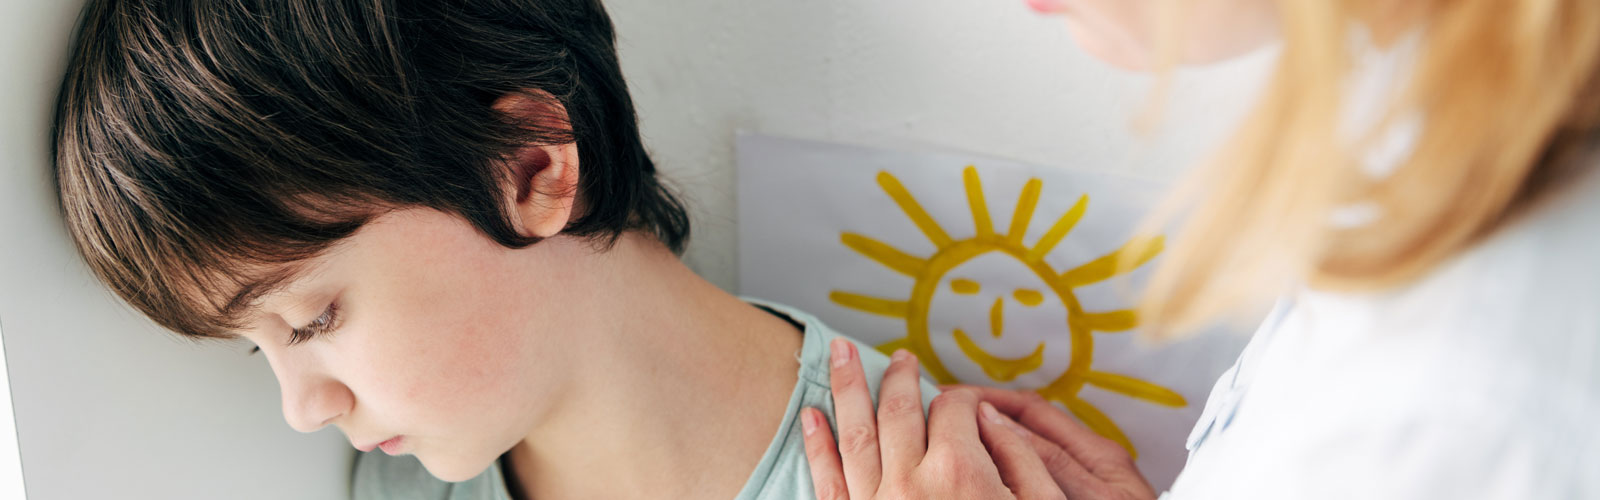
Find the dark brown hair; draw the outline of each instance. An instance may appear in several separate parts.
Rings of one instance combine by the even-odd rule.
[[[625,231],[649,231],[676,253],[684,247],[690,226],[683,205],[661,185],[638,132],[635,113],[616,59],[613,26],[599,0],[89,0],[84,11],[58,104],[55,135],[56,175],[67,228],[94,273],[127,302],[165,327],[189,336],[229,338],[253,300],[295,275],[297,262],[318,255],[388,209],[421,206],[459,215],[500,244],[517,249],[538,241],[518,234],[505,211],[504,159],[524,145],[576,143],[583,171],[577,194],[584,210],[564,233],[592,238],[604,248]],[[514,121],[491,107],[498,98],[519,92],[568,112],[566,122],[552,127],[549,120]]]

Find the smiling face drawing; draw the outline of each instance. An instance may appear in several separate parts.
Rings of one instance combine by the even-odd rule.
[[[1022,326],[1049,325],[1051,331],[1060,331],[1066,323],[1054,291],[1028,267],[1000,252],[990,251],[960,264],[940,277],[928,311],[941,310],[943,317],[956,319],[949,328],[928,320],[931,332],[946,331],[951,335],[960,354],[973,361],[990,378],[998,382],[1011,382],[1021,375],[1033,372],[1043,365],[1049,335],[1041,336],[1038,328],[1016,328]],[[1025,275],[1031,283],[1021,287],[1002,285],[1017,282],[1012,280],[990,280],[989,287],[974,276],[1011,276]],[[940,352],[939,359],[947,359],[954,353]],[[1053,299],[1051,304],[1045,304],[1047,295]],[[997,350],[1009,346],[1013,350]]]
[[[1170,389],[1128,376],[1092,370],[1095,332],[1123,332],[1137,327],[1137,316],[1133,310],[1085,312],[1072,289],[1109,279],[1141,266],[1162,250],[1163,238],[1136,238],[1119,249],[1071,269],[1057,272],[1044,258],[1066,236],[1087,210],[1088,196],[1083,196],[1031,246],[1023,242],[1042,188],[1041,180],[1029,179],[1018,200],[1008,231],[1003,234],[994,229],[975,167],[968,166],[963,173],[964,186],[977,231],[974,237],[957,241],[949,236],[891,174],[881,171],[876,179],[883,189],[938,250],[926,257],[911,255],[872,238],[854,233],[841,233],[841,242],[852,250],[916,281],[906,299],[882,298],[835,290],[829,296],[834,303],[857,311],[905,319],[907,335],[877,347],[887,353],[903,348],[917,354],[929,376],[941,383],[986,383],[982,380],[960,380],[948,369],[945,358],[960,355],[977,365],[988,378],[1001,383],[1016,381],[1022,376],[1047,381],[1033,390],[1067,408],[1089,427],[1137,453],[1119,427],[1102,412],[1077,396],[1084,384],[1154,403],[1177,407],[1187,406],[1183,397]],[[1060,373],[1040,373],[1047,357],[1064,349],[1069,361]],[[956,350],[939,350],[931,339],[944,335],[952,337]],[[951,325],[932,318],[957,317]]]

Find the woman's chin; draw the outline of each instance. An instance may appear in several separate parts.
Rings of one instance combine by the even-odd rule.
[[[1137,72],[1149,72],[1148,55],[1142,50],[1129,47],[1123,44],[1112,41],[1089,28],[1069,22],[1069,31],[1077,44],[1084,52],[1106,64],[1123,70]]]
[[[1134,72],[1151,72],[1160,69],[1150,46],[1156,42],[1140,43],[1134,36],[1104,26],[1081,22],[1071,16],[1067,16],[1068,29],[1077,46],[1086,53],[1104,63],[1122,70]],[[1260,33],[1236,34],[1229,36],[1215,33],[1181,45],[1178,60],[1172,62],[1174,67],[1195,67],[1221,63],[1251,54],[1262,48],[1272,44],[1276,39],[1275,32],[1265,31]]]

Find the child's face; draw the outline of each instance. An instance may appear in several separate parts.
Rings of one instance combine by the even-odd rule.
[[[399,435],[400,443],[385,450],[413,454],[437,477],[455,482],[473,477],[520,440],[547,413],[571,380],[573,353],[596,324],[588,319],[603,318],[585,304],[593,285],[576,277],[584,272],[581,260],[595,251],[585,242],[559,236],[518,251],[499,245],[459,218],[429,209],[407,209],[383,215],[312,263],[314,267],[282,292],[265,298],[243,335],[261,347],[280,383],[284,416],[292,427],[306,433],[330,424],[337,425],[357,448],[369,448]],[[305,327],[336,302],[334,329],[325,335],[288,347],[290,328]]]

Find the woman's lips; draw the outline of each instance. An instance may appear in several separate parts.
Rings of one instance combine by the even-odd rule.
[[[402,446],[403,436],[397,436],[376,445],[377,447],[387,454],[392,455],[398,454],[401,444]]]
[[[1067,0],[1026,0],[1026,2],[1031,8],[1037,12],[1047,14],[1058,12],[1067,9]]]

